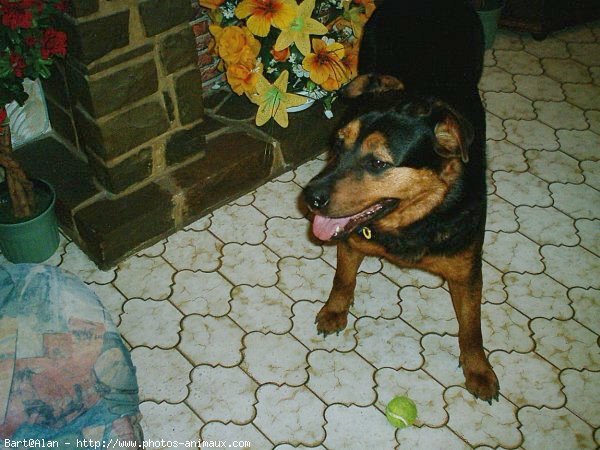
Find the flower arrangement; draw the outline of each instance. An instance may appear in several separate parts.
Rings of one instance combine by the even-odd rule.
[[[200,5],[209,9],[213,24],[209,29],[215,40],[213,51],[222,59],[222,69],[231,88],[237,95],[245,95],[258,106],[256,125],[262,125],[272,118],[282,127],[288,127],[287,108],[302,105],[308,101],[321,100],[324,106],[326,116],[331,117],[331,108],[340,87],[356,76],[358,57],[358,47],[363,27],[375,8],[374,0],[199,0]]]
[[[14,101],[21,105],[26,101],[27,97],[23,84],[26,79],[46,78],[50,76],[50,69],[56,57],[64,57],[66,53],[66,33],[55,29],[55,18],[66,9],[66,0],[0,0],[0,165],[4,167],[15,216],[24,217],[30,215],[33,207],[32,200],[31,183],[26,177],[17,162],[10,156],[11,148],[10,131],[5,106]]]

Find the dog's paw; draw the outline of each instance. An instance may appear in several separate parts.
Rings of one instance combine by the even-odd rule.
[[[476,398],[486,401],[491,404],[493,400],[498,400],[499,396],[499,382],[490,364],[486,360],[478,359],[468,361],[466,360],[461,361],[465,378],[465,385],[468,391],[473,394]]]
[[[315,323],[317,324],[317,332],[326,336],[329,334],[338,333],[347,327],[347,318],[348,312],[346,311],[338,312],[340,311],[331,311],[325,305],[319,312],[316,317]]]

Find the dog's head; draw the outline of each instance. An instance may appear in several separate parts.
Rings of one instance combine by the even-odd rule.
[[[366,110],[349,119],[336,133],[330,161],[325,170],[311,180],[304,190],[304,199],[314,215],[313,232],[321,241],[344,237],[360,226],[368,224],[382,233],[392,233],[424,217],[444,201],[451,187],[459,180],[468,157],[468,150],[473,138],[473,128],[462,116],[440,100],[409,97],[402,93],[403,87],[401,82],[389,76],[364,75],[357,78],[345,88],[345,96],[357,97],[363,108],[367,104]]]

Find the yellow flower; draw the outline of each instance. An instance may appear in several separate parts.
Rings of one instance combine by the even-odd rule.
[[[236,26],[221,27],[212,24],[209,29],[211,33],[215,38],[216,44],[215,51],[223,60],[227,64],[233,64],[242,63],[250,67],[254,65],[254,62],[260,50],[260,43],[247,28],[243,28]]]
[[[359,48],[358,41],[354,41],[351,43],[344,43],[345,53],[342,62],[346,70],[348,80],[355,78],[357,75],[358,68],[358,64]]]
[[[242,64],[233,64],[228,66],[226,74],[227,80],[233,91],[239,95],[246,93],[247,94],[251,94],[256,92],[256,85],[261,76],[262,68],[261,64],[251,68]]]
[[[289,27],[296,15],[297,6],[294,0],[244,0],[235,8],[235,15],[240,19],[246,19],[247,26],[254,35],[263,37],[268,35],[271,25],[279,29],[285,29]]]
[[[223,4],[225,0],[199,0],[199,4],[202,6],[211,10],[215,9]]]
[[[348,75],[347,70],[342,61],[345,54],[344,46],[340,43],[335,42],[328,44],[322,40],[317,39],[313,39],[312,43],[314,53],[310,53],[303,59],[303,68],[308,72],[311,80],[322,87],[327,90],[337,90],[342,84],[348,80]]]
[[[303,55],[307,55],[310,51],[310,35],[322,35],[328,32],[327,27],[311,17],[315,4],[315,0],[305,0],[297,7],[297,14],[288,28],[283,29],[274,46],[275,50],[281,50],[289,46],[294,43],[298,49]]]
[[[275,82],[271,85],[261,74],[256,85],[256,95],[249,95],[249,99],[259,106],[256,117],[256,125],[260,126],[266,123],[270,118],[274,118],[276,122],[283,128],[287,128],[288,124],[288,117],[287,108],[300,105],[306,103],[306,97],[287,92],[287,87],[289,75],[288,71],[283,71]]]

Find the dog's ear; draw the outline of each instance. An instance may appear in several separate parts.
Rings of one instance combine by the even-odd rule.
[[[342,95],[348,98],[355,98],[366,93],[381,93],[395,90],[400,91],[404,90],[404,84],[396,78],[390,75],[367,74],[365,75],[361,75],[355,78],[349,83],[342,88]]]
[[[435,107],[436,112],[435,116],[437,122],[434,129],[435,136],[438,144],[436,151],[440,156],[447,158],[460,158],[466,164],[469,160],[468,150],[472,143],[474,138],[474,131],[471,123],[455,110],[445,103],[439,102]]]

